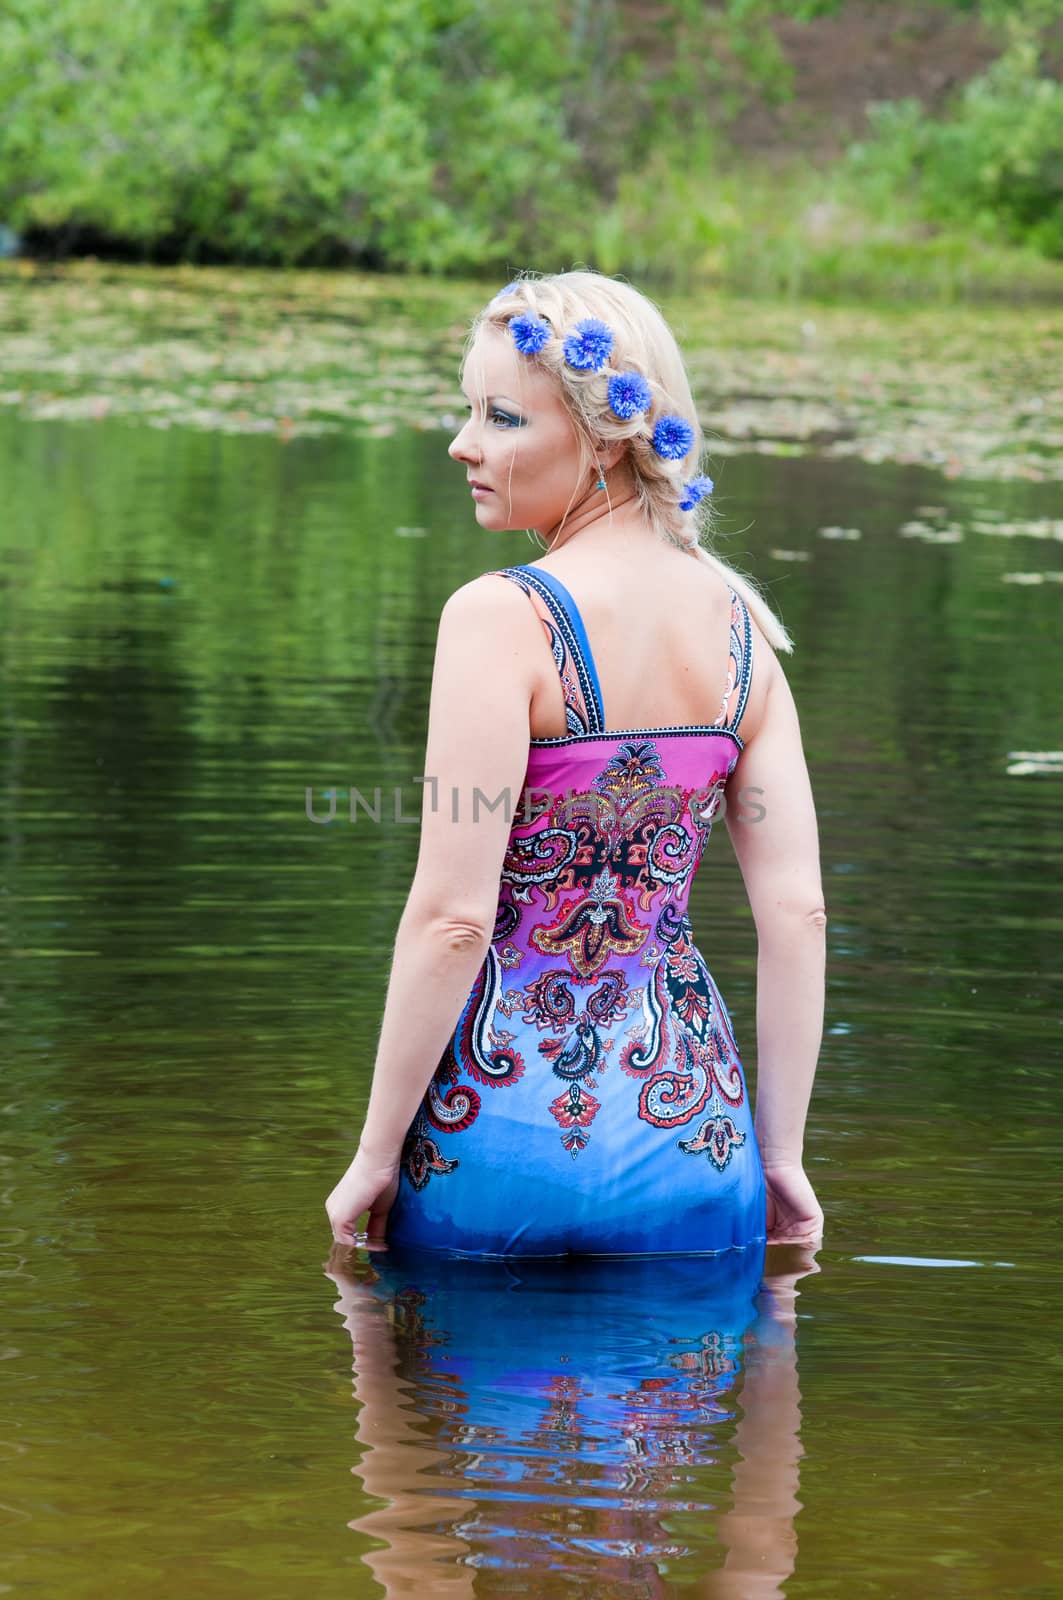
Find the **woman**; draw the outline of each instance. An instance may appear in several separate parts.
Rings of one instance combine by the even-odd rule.
[[[710,481],[695,472],[702,444],[688,380],[673,335],[654,306],[629,286],[588,272],[520,278],[495,297],[474,322],[461,375],[470,414],[448,451],[466,469],[479,525],[489,533],[531,527],[546,541],[545,559],[484,574],[452,594],[441,614],[430,706],[420,853],[397,938],[370,1099],[357,1155],[325,1203],[335,1239],[489,1256],[714,1252],[763,1240],[817,1242],[823,1215],[802,1166],[803,1131],[822,1031],[825,926],[815,816],[794,703],[775,652],[791,642],[760,594],[698,542]],[[713,818],[725,813],[758,932],[758,1095],[754,1121],[729,1015],[693,939],[686,904]]]

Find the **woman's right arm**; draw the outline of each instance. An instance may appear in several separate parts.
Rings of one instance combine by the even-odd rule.
[[[768,1188],[768,1240],[814,1242],[822,1235],[823,1214],[802,1166],[806,1116],[822,1037],[824,1003],[826,926],[815,810],[794,701],[781,666],[764,641],[759,640],[758,664],[766,680],[756,724],[728,785],[726,819],[750,902],[758,938],[757,995],[757,1085],[755,1127]]]

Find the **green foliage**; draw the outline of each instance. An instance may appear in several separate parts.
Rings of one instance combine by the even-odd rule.
[[[999,63],[965,92],[953,117],[938,123],[910,103],[882,109],[842,178],[736,173],[725,142],[728,122],[746,98],[785,99],[793,85],[773,27],[781,14],[804,21],[839,9],[843,0],[673,0],[653,11],[608,0],[532,0],[516,8],[483,0],[139,0],[9,0],[0,15],[0,222],[64,250],[121,249],[151,259],[224,259],[282,265],[347,263],[439,273],[588,263],[681,283],[712,276],[808,290],[815,262],[833,285],[843,265],[844,231],[823,238],[803,220],[841,203],[852,249],[908,256],[929,219],[950,235],[937,254],[951,275],[962,237],[980,236],[987,251],[1015,239],[1053,256],[1063,253],[1060,177],[1063,88],[1039,68],[1035,44],[1056,0],[934,0],[980,13],[1010,43]]]
[[[876,107],[872,114],[872,138],[850,151],[850,164],[870,196],[908,195],[925,218],[936,223],[967,226],[989,241],[1024,243],[1048,257],[1063,257],[1063,83],[1040,72],[1038,47],[1033,37],[1023,32],[988,70],[965,87],[951,116],[939,121],[928,117],[916,101],[904,101]]]
[[[0,22],[0,219],[73,250],[100,241],[152,256],[209,257],[280,263],[349,261],[432,271],[501,266],[549,255],[571,226],[614,198],[623,175],[641,170],[664,142],[676,166],[690,165],[691,141],[727,120],[750,93],[775,99],[788,93],[788,71],[770,24],[779,8],[765,0],[673,0],[650,15],[603,0],[532,0],[519,7],[498,7],[487,0],[189,0],[10,0]],[[837,0],[789,0],[791,13],[809,17]]]
[[[0,97],[8,108],[0,136],[0,212],[17,228],[90,232],[144,246],[267,261],[346,259],[445,270],[511,254],[535,227],[548,230],[578,201],[580,155],[565,131],[560,102],[564,76],[553,6],[536,3],[500,17],[481,0],[391,0],[386,8],[357,0],[63,0],[17,0],[0,29]]]

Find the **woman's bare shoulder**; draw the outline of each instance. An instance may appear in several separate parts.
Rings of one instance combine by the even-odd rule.
[[[521,677],[534,676],[541,646],[541,625],[528,597],[518,584],[491,570],[472,578],[453,591],[444,603],[440,616],[440,635],[451,639],[464,637],[476,641],[498,668],[505,671],[507,661],[515,664]]]
[[[445,602],[444,608],[451,616],[473,618],[503,615],[510,617],[522,616],[531,611],[527,597],[517,582],[503,575],[502,569],[489,569],[465,582],[452,592]]]

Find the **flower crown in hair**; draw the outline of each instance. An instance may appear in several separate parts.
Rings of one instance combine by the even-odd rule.
[[[563,352],[567,364],[580,371],[602,372],[614,348],[615,337],[611,328],[598,318],[580,320],[563,339]],[[651,386],[642,374],[632,369],[613,373],[608,379],[607,398],[612,413],[622,421],[652,410],[653,398]],[[681,460],[691,451],[695,437],[695,430],[686,419],[674,414],[663,414],[655,424],[651,443],[657,454],[667,460]],[[538,355],[555,334],[548,319],[527,310],[511,318],[508,327],[518,352],[527,355]],[[691,511],[713,488],[712,479],[698,475],[683,486],[680,510]],[[520,281],[513,281],[493,298],[498,300],[520,289]]]

